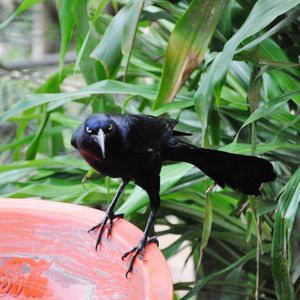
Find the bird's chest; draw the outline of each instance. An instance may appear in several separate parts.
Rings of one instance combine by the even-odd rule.
[[[128,176],[130,172],[131,168],[130,167],[130,163],[131,159],[130,158],[127,154],[123,153],[113,153],[107,154],[105,158],[101,157],[100,155],[96,156],[92,155],[90,152],[82,151],[80,153],[83,158],[87,161],[90,166],[96,170],[104,175],[112,177],[121,177]]]
[[[152,168],[157,162],[156,156],[152,153],[148,152],[113,152],[107,153],[106,157],[104,158],[100,156],[97,157],[90,154],[90,152],[81,151],[82,156],[89,164],[93,168],[104,175],[111,177],[125,177],[129,178],[134,179],[144,170],[150,167]]]

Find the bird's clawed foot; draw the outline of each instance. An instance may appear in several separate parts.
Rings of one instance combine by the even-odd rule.
[[[132,273],[134,263],[137,256],[142,260],[145,251],[145,247],[150,243],[155,243],[158,247],[159,245],[159,243],[156,237],[155,236],[148,239],[146,238],[141,239],[136,247],[134,247],[129,251],[125,253],[122,257],[122,261],[123,260],[128,256],[131,254],[132,254],[129,264],[128,270],[127,270],[126,274],[126,278],[128,278],[128,275],[131,271]]]
[[[103,233],[106,225],[109,220],[109,224],[107,230],[107,239],[109,238],[111,231],[113,223],[113,220],[116,218],[123,218],[124,216],[124,214],[113,214],[115,213],[111,211],[107,211],[105,214],[105,216],[102,221],[98,224],[89,229],[88,232],[89,233],[99,228],[99,232],[95,248],[97,251],[97,249],[100,244]]]

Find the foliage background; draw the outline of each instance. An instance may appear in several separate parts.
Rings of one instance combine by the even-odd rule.
[[[216,148],[237,153],[261,155],[272,162],[278,175],[277,181],[263,187],[262,195],[256,198],[245,196],[228,188],[206,192],[213,182],[190,165],[183,163],[166,165],[162,170],[161,191],[162,202],[157,222],[167,228],[156,235],[177,234],[178,239],[163,251],[167,258],[182,250],[185,240],[191,245],[192,252],[189,257],[198,266],[195,284],[191,282],[176,283],[174,289],[188,291],[186,298],[209,299],[296,299],[300,297],[300,250],[299,238],[300,216],[297,210],[300,196],[300,138],[299,1],[293,0],[235,0],[149,1],[67,0],[53,1],[23,0],[15,7],[1,11],[0,38],[0,66],[1,140],[0,193],[2,197],[36,197],[99,207],[105,207],[115,192],[118,182],[95,174],[86,182],[86,190],[81,187],[82,176],[90,169],[71,148],[69,141],[73,130],[91,112],[147,113],[178,119],[178,129],[194,133],[190,140],[194,145]],[[117,210],[125,212],[127,219],[143,228],[148,199],[140,189],[131,185]],[[29,55],[38,56],[35,43],[27,44],[36,25],[50,29],[46,38],[52,41],[47,43],[40,59],[29,60]],[[51,26],[43,20],[44,12],[36,7],[51,11],[52,21]],[[58,51],[58,63],[53,66],[53,56],[43,54]],[[25,63],[12,64],[11,61],[21,56],[26,57]],[[35,24],[26,21],[34,15],[41,16]],[[21,47],[15,34],[24,33]],[[29,25],[17,27],[18,22]],[[48,60],[48,67],[40,64]]]

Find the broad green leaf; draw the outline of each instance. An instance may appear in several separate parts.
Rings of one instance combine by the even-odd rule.
[[[183,101],[175,101],[171,103],[166,103],[164,104],[158,109],[153,112],[153,115],[157,116],[162,115],[172,110],[173,109],[185,109],[193,106],[194,103],[193,100],[187,100]]]
[[[58,112],[52,112],[50,118],[53,121],[55,121],[55,123],[63,125],[66,127],[70,127],[70,128],[74,129],[78,126],[79,126],[81,121],[76,119],[71,118],[62,113]]]
[[[148,99],[154,99],[156,95],[156,86],[147,86],[123,83],[118,81],[109,80],[105,80],[90,85],[75,92],[66,93],[48,94],[35,94],[26,96],[15,104],[13,107],[0,116],[0,123],[10,118],[15,116],[24,111],[30,108],[39,106],[46,103],[49,103],[48,110],[49,111],[66,104],[74,100],[89,97],[90,95],[111,94],[135,94],[144,97]],[[178,95],[178,99],[189,99],[187,96]]]
[[[154,109],[158,108],[165,102],[173,100],[176,94],[189,76],[199,65],[203,59],[204,55],[207,50],[209,43],[226,4],[228,0],[193,0],[184,15],[178,21],[171,35],[166,51],[161,82],[159,92],[156,100],[154,104]]]
[[[0,185],[5,184],[7,184],[11,182],[17,182],[26,179],[35,172],[35,169],[33,168],[28,168],[20,170],[18,169],[13,169],[9,171],[5,172],[0,172]]]
[[[232,13],[234,5],[235,0],[229,0],[227,5],[225,9],[222,17],[220,20],[218,25],[218,29],[221,30],[222,34],[227,38],[229,37],[231,32],[232,32],[233,27],[232,20]]]
[[[20,189],[15,192],[5,195],[5,197],[13,197],[17,198],[22,197],[40,197],[48,199],[55,199],[55,201],[71,201],[75,198],[79,197],[83,192],[82,188],[80,184],[67,186],[61,185],[62,186],[57,185],[45,184],[31,184],[33,185],[28,185]]]
[[[127,55],[130,48],[131,49],[139,16],[139,13],[142,8],[144,1],[140,0],[136,1],[129,1],[114,17],[107,28],[100,42],[91,54],[91,57],[101,62],[105,66],[107,77],[112,77],[120,63],[122,58],[122,50]],[[125,42],[124,35],[126,35],[129,40]]]
[[[300,197],[300,168],[298,168],[285,187],[284,191],[279,200],[276,214],[272,246],[272,269],[276,292],[278,299],[296,299],[295,293],[291,279],[290,271],[291,261],[290,237],[297,210],[299,205]]]
[[[34,5],[40,2],[42,2],[45,0],[23,0],[22,2],[14,13],[4,21],[1,23],[0,24],[0,30],[6,26],[17,16],[21,14],[28,9]]]
[[[123,55],[128,56],[130,55],[132,48],[139,19],[141,12],[143,8],[144,0],[136,0],[132,2],[131,6],[132,5],[128,10],[128,17],[127,15],[128,20],[124,25],[123,32],[121,38],[121,50]]]
[[[29,168],[42,169],[63,169],[67,167],[70,167],[79,169],[84,171],[88,171],[90,168],[84,160],[80,159],[76,159],[69,155],[65,155],[67,156],[62,156],[58,157],[50,158],[37,159],[29,161],[19,161],[4,165],[0,165],[0,173],[13,170],[17,170]]]
[[[108,4],[109,0],[100,0],[96,11],[91,22],[87,31],[85,29],[85,36],[83,40],[84,41],[80,43],[81,45],[77,55],[74,70],[74,72],[76,72],[81,61],[84,51],[85,53],[86,48],[89,43],[89,39],[92,32],[93,27],[106,6]],[[78,0],[76,0],[78,4],[79,1],[81,3],[78,5],[74,5],[74,10],[76,10],[76,6],[79,7],[83,4],[84,6],[80,8],[82,13],[82,9],[86,10],[86,5],[85,5],[86,1]],[[83,21],[87,22],[87,16],[85,13],[83,17]],[[81,19],[82,14],[78,13],[79,14],[74,14]],[[81,25],[77,22],[79,26],[78,27],[79,31],[81,29]]]
[[[139,20],[143,8],[144,2],[144,0],[136,0],[132,2],[132,6],[129,9],[127,19],[128,17],[128,21],[124,24],[123,33],[121,37],[121,49],[122,53],[125,57],[126,61],[125,62],[125,68],[123,80],[125,83],[130,60],[132,50]]]
[[[106,79],[107,77],[105,69],[102,63],[91,58],[90,55],[96,46],[98,42],[98,38],[93,30],[93,26],[97,19],[101,11],[99,11],[95,14],[91,24],[89,24],[87,8],[87,4],[86,0],[75,0],[72,7],[72,11],[74,16],[74,20],[76,28],[76,37],[77,41],[76,45],[77,51],[77,55],[74,70],[74,74],[77,70],[79,65],[82,73],[88,85],[98,81]],[[107,1],[100,1],[98,9],[102,4],[105,6]]]
[[[72,37],[74,24],[74,17],[72,13],[72,6],[74,2],[73,0],[60,0],[59,14],[59,18],[61,31],[60,55],[60,60],[59,62],[60,70],[62,70],[64,63],[65,56],[66,54]]]

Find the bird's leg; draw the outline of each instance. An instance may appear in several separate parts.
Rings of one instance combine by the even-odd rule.
[[[95,248],[97,250],[98,247],[101,241],[105,226],[109,220],[109,225],[107,231],[107,238],[109,237],[113,223],[113,220],[116,218],[125,216],[122,214],[114,214],[114,209],[117,202],[119,198],[127,184],[128,184],[129,180],[125,180],[124,178],[122,183],[119,187],[116,194],[111,203],[107,209],[105,213],[105,215],[102,221],[96,225],[91,228],[88,232],[94,231],[95,229],[100,228]]]
[[[122,256],[122,260],[123,260],[132,253],[131,259],[130,257],[129,265],[128,269],[126,273],[126,278],[128,278],[128,273],[132,272],[134,263],[137,257],[139,257],[139,259],[142,259],[145,251],[145,247],[150,243],[154,242],[158,247],[159,244],[157,239],[155,236],[153,237],[148,238],[148,235],[152,227],[160,204],[159,191],[159,186],[157,191],[150,190],[148,193],[150,198],[151,207],[151,211],[144,231],[142,239],[139,242],[137,246],[132,248],[131,250],[127,252]]]

